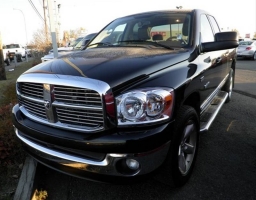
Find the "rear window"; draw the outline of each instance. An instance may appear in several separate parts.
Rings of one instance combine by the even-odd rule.
[[[9,44],[11,45],[6,45],[6,48],[9,49],[16,48],[20,48],[19,45],[20,44]]]
[[[239,45],[251,45],[253,43],[250,41],[243,41],[239,42]]]

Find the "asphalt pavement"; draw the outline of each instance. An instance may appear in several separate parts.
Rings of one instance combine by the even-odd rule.
[[[256,199],[256,191],[255,187],[256,183],[256,128],[255,124],[256,114],[256,105],[255,101],[256,97],[256,70],[249,70],[239,67],[236,71],[235,86],[231,102],[223,106],[219,114],[207,133],[201,135],[197,160],[192,177],[186,185],[179,189],[173,189],[158,180],[152,178],[143,182],[129,185],[116,185],[93,182],[77,178],[60,173],[38,164],[32,189],[32,193],[38,190],[46,191],[48,196],[47,200],[120,200],[134,200],[138,199],[143,200],[163,200],[167,199],[184,200],[217,200],[215,199],[224,200],[251,200]],[[254,66],[255,62],[250,64]]]

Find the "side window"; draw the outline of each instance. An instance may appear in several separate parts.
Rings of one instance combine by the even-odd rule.
[[[216,33],[220,32],[219,26],[218,25],[214,17],[212,16],[208,16],[211,23],[213,27],[214,31],[214,33]]]
[[[122,24],[118,26],[113,29],[112,28],[108,30],[103,31],[100,35],[102,37],[97,37],[100,38],[99,41],[103,42],[107,43],[105,42],[111,43],[115,43],[121,40],[122,36],[123,33],[126,27],[126,24]]]
[[[206,16],[207,15],[201,15],[201,42],[213,42],[214,40],[214,36],[209,22]]]
[[[122,24],[122,25],[117,26],[114,31],[115,32],[123,32],[126,26],[126,24]]]

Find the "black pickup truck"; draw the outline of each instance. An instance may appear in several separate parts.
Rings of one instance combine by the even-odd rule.
[[[68,174],[92,180],[124,183],[136,180],[154,172],[163,173],[166,181],[178,187],[184,185],[191,175],[196,158],[200,133],[207,131],[225,102],[230,102],[234,79],[236,62],[237,32],[222,32],[213,16],[202,10],[171,10],[140,13],[116,19],[103,28],[87,45],[85,50],[63,56],[40,64],[23,73],[17,80],[17,90],[18,104],[13,107],[13,122],[17,137],[22,141],[27,152],[38,161],[50,167]]]

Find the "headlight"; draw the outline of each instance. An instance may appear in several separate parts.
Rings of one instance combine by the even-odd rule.
[[[174,97],[173,96],[174,94],[173,89],[167,88],[147,88],[149,89],[134,90],[116,97],[116,98],[118,125],[137,125],[157,122],[169,119],[171,117]]]

